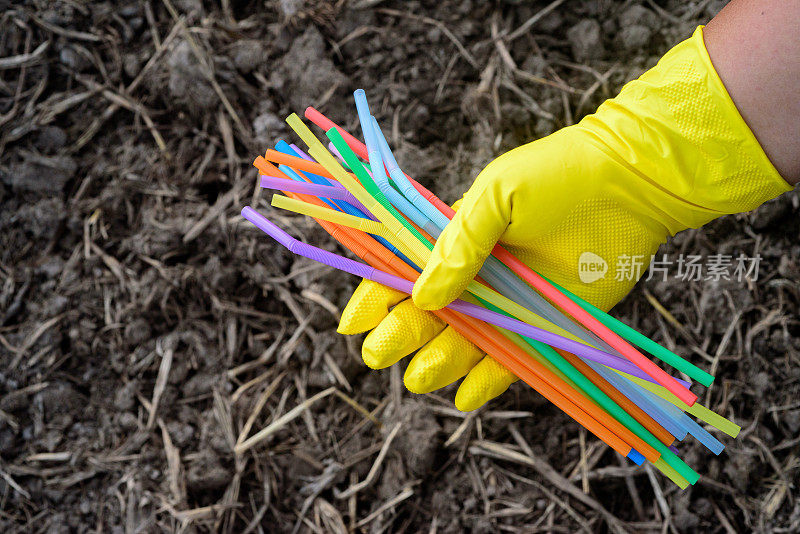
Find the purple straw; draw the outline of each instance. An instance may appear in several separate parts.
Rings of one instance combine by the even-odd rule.
[[[284,179],[265,175],[260,175],[260,185],[262,188],[275,189],[290,192],[309,195],[336,200],[346,201],[361,210],[366,212],[366,208],[360,203],[354,195],[345,189],[341,189],[336,187]]]
[[[632,363],[587,345],[572,340],[473,304],[457,299],[450,303],[447,308],[561,349],[598,363],[650,381],[655,381]],[[299,241],[291,236],[248,205],[241,212],[242,216],[293,253],[363,278],[368,279],[408,294],[412,294],[413,286],[412,282],[344,257]]]
[[[309,161],[315,161],[311,157],[311,156],[307,154],[300,148],[296,145],[292,143],[288,145],[300,156],[298,157],[300,157]]]

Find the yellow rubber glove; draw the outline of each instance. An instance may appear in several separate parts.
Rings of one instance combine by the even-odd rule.
[[[420,309],[440,309],[462,293],[497,241],[538,272],[606,311],[627,294],[638,279],[627,270],[618,277],[617,268],[638,258],[644,270],[660,244],[679,231],[700,226],[717,217],[749,210],[791,188],[774,168],[736,108],[708,58],[700,26],[691,38],[675,46],[652,69],[625,85],[618,96],[602,104],[594,114],[547,137],[512,150],[487,165],[464,196],[461,208],[438,240],[428,263],[414,288],[413,301]],[[455,337],[436,318],[422,313],[398,293],[381,301],[375,284],[361,284],[345,310],[339,332],[352,333],[375,328],[364,342],[364,357],[370,367],[384,367],[423,346],[411,363],[404,379],[409,390],[422,393],[469,372],[456,395],[456,406],[463,410],[473,409],[507,388],[514,378],[490,358],[480,359],[480,353],[449,347]],[[608,268],[604,277],[582,283],[579,269],[582,258]],[[439,370],[451,364],[455,370],[439,375]]]

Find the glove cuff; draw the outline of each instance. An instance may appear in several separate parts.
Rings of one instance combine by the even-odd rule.
[[[626,179],[637,179],[636,190],[645,193],[640,198],[645,211],[665,225],[672,234],[689,227],[698,227],[719,216],[748,211],[792,188],[778,173],[740,114],[713,66],[703,41],[703,26],[699,26],[690,38],[680,43],[667,52],[656,65],[637,79],[625,85],[617,97],[602,104],[596,114],[584,120],[595,141],[600,143],[634,173]]]

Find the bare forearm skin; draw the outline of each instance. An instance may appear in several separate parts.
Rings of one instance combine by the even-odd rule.
[[[784,179],[794,186],[800,179],[800,0],[733,0],[710,21],[704,31],[705,44],[715,68],[743,118],[753,132],[772,163]]]

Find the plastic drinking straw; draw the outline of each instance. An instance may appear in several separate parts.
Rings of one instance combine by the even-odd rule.
[[[689,406],[663,388],[657,385],[630,375],[623,374],[623,377],[628,378],[632,382],[651,392],[674,405],[680,409],[694,416],[724,433],[732,437],[736,438],[741,430],[740,426],[727,419],[699,403]]]
[[[682,475],[688,478],[692,476],[692,472],[668,447],[652,434],[638,421],[625,411],[601,390],[598,385],[594,383],[586,376],[582,374],[564,358],[560,352],[542,343],[522,335],[523,340],[530,344],[532,348],[545,358],[568,378],[589,397],[632,432],[661,454],[664,460],[677,471],[688,470]],[[491,304],[483,303],[490,309],[495,308]]]
[[[697,400],[697,396],[681,386],[661,369],[625,342],[617,335],[582,308],[558,292],[556,288],[550,284],[526,265],[498,244],[493,250],[493,254],[523,279],[585,326],[598,335],[625,356],[642,365],[661,384],[685,403],[690,406]],[[312,108],[307,108],[305,114],[313,122],[327,131],[334,129],[353,142],[351,146],[363,157],[367,156],[365,146],[348,134],[340,127]],[[409,181],[420,194],[435,205],[440,212],[448,218],[452,218],[454,211],[429,191],[409,178]]]
[[[625,360],[619,359],[591,346],[572,340],[483,307],[457,299],[447,307],[464,314],[536,340],[574,353],[610,367],[626,367],[625,372],[634,373],[645,376],[639,369]],[[276,194],[271,201],[273,206],[352,228],[363,232],[385,237],[388,233],[382,224],[372,220],[360,218],[309,203]],[[374,279],[377,281],[398,290],[410,293],[413,284],[405,280],[395,280],[385,281]],[[370,274],[363,277],[367,278],[374,275]]]
[[[384,265],[388,270],[404,274],[413,279],[418,275],[411,268],[397,257],[376,245],[363,245],[364,240],[370,240],[366,237],[353,239],[349,234],[350,230],[339,228],[324,221],[317,221],[334,237],[364,260],[373,265]],[[471,332],[464,329],[464,325],[460,326],[454,322],[454,318],[447,317],[448,311],[444,310],[439,310],[434,313],[453,326],[464,336],[489,354],[493,354],[491,347],[487,347],[479,338],[485,330],[478,328]],[[660,457],[653,465],[681,488],[687,487],[689,482],[663,461]],[[384,252],[382,261],[377,260],[373,253]],[[501,336],[496,341],[501,344],[508,341]],[[511,344],[511,351],[519,348]],[[690,474],[696,475],[691,469]],[[313,201],[318,199],[308,197]],[[466,317],[466,321],[472,321]],[[528,379],[528,384],[532,385]]]
[[[311,195],[336,200],[342,200],[352,204],[357,207],[361,204],[346,189],[312,183],[280,178],[271,176],[260,175],[260,185],[262,188],[275,189]]]
[[[347,226],[364,232],[386,238],[392,235],[385,226],[381,222],[354,216],[338,211],[308,203],[281,195],[275,194],[272,199],[271,206],[316,218],[320,218],[336,224]]]
[[[592,363],[587,362],[590,366],[619,390],[644,410],[675,437],[679,441],[686,438],[688,432],[677,418],[666,412],[659,406],[651,401],[643,395],[620,375],[616,374],[611,370]]]
[[[511,347],[502,347],[506,350],[491,350],[497,348],[486,343],[481,331],[475,330],[473,337],[476,342],[493,352],[498,359],[514,373],[575,419],[620,454],[633,460],[639,465],[645,458],[603,424],[599,423],[597,417],[608,419],[607,415],[590,403],[584,403],[588,411],[584,411],[563,394],[563,390],[554,388],[527,367],[506,352]],[[242,210],[242,216],[294,253],[302,252],[307,257],[363,277],[371,276],[376,269],[311,246],[298,241],[287,234],[255,210],[248,206]],[[437,310],[444,312],[443,314],[454,327],[464,329],[464,323],[450,310]],[[384,273],[387,277],[392,275]]]
[[[373,173],[372,177],[378,188],[392,205],[417,225],[434,237],[438,237],[440,229],[435,225],[409,201],[392,187],[389,182],[379,148],[377,133],[373,125],[374,119],[371,115],[363,89],[357,89],[354,94],[357,111],[368,151],[368,160]],[[343,154],[340,150],[339,155],[347,161]]]
[[[663,458],[659,458],[657,461],[651,464],[674,483],[682,490],[687,488],[691,485],[693,485],[697,482],[691,482],[684,478],[679,473],[666,463]],[[699,476],[698,474],[697,480],[699,480]]]

